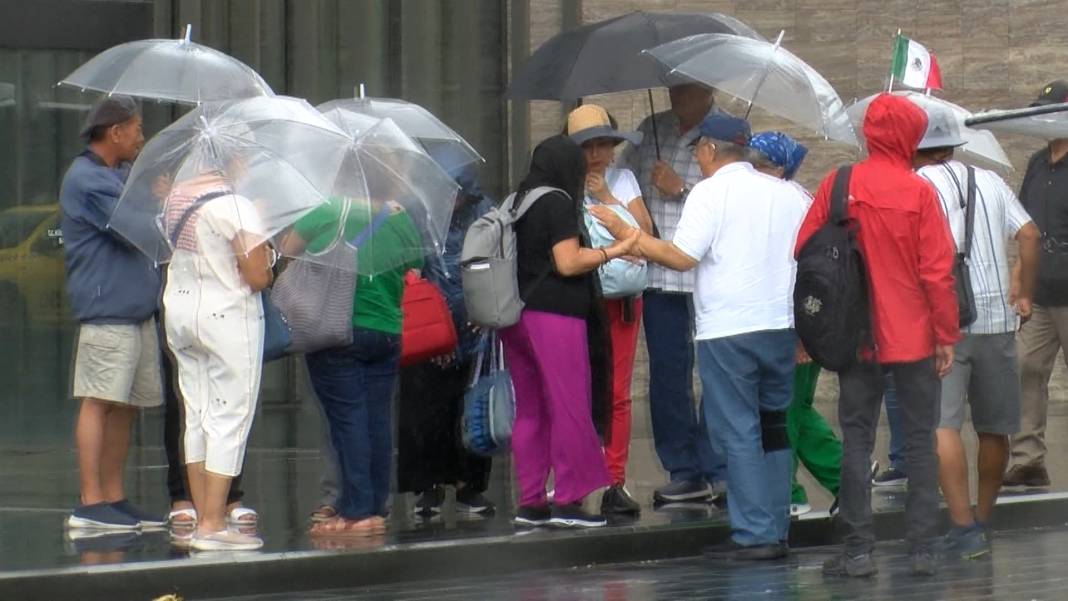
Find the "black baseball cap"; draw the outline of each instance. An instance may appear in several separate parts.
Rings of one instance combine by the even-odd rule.
[[[107,127],[123,123],[140,114],[140,109],[136,102],[129,96],[114,94],[106,97],[97,102],[90,110],[85,123],[80,133],[83,140],[87,141],[95,128],[100,127]]]
[[[1068,102],[1068,81],[1062,80],[1055,80],[1044,87],[1039,94],[1035,101],[1029,105],[1032,107]]]

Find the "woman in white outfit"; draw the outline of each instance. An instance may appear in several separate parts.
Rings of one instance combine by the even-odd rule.
[[[260,382],[264,333],[263,310],[259,291],[271,284],[270,249],[263,241],[261,219],[249,199],[233,193],[226,180],[218,173],[202,175],[175,185],[165,203],[164,227],[175,248],[168,270],[163,297],[167,342],[176,360],[179,387],[185,407],[184,451],[190,489],[199,523],[189,545],[196,550],[232,550],[260,548],[262,539],[227,529],[225,507],[231,479],[241,472],[245,448],[254,415]]]

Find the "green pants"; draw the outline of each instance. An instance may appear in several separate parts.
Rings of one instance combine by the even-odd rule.
[[[787,411],[787,426],[788,436],[795,455],[791,500],[793,504],[808,503],[805,489],[797,483],[796,473],[798,462],[802,463],[817,481],[833,495],[837,496],[839,487],[842,445],[824,419],[813,406],[814,398],[820,367],[814,363],[798,365],[795,369],[793,399]]]

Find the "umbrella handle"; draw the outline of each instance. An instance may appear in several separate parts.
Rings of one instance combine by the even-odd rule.
[[[654,108],[652,91],[650,87],[647,91],[650,110],[650,116],[655,148],[657,160],[661,160],[661,156],[656,122],[655,119],[655,112]]]
[[[756,98],[768,75],[770,70],[770,61],[764,70],[751,99],[748,102],[747,110],[745,114],[744,119],[748,120],[753,106],[753,102]],[[785,32],[784,30],[781,30],[772,49],[772,53],[776,52],[780,46]]]

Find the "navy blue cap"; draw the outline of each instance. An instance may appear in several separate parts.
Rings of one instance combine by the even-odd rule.
[[[751,134],[750,124],[745,120],[725,114],[719,113],[707,116],[699,125],[700,136],[728,142],[744,146],[748,144]]]

